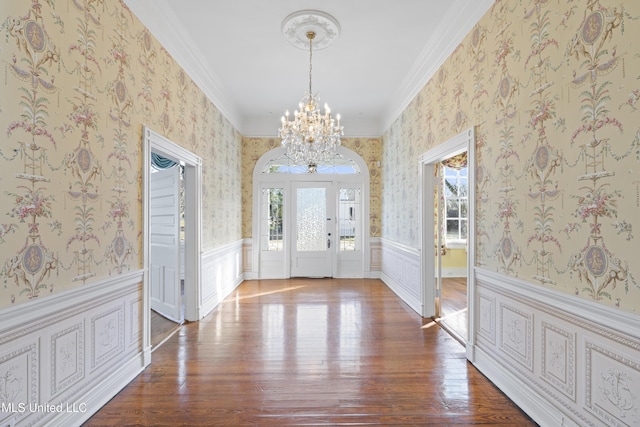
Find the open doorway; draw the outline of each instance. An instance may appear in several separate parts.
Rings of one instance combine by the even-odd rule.
[[[151,156],[150,185],[149,193],[150,205],[149,219],[150,235],[150,287],[151,309],[151,347],[155,349],[177,331],[184,320],[184,229],[185,225],[184,210],[184,163],[170,159],[152,151]]]
[[[199,320],[199,301],[201,278],[200,268],[201,190],[201,159],[178,145],[145,127],[144,132],[144,155],[143,159],[144,176],[143,205],[145,226],[143,243],[145,276],[144,285],[144,315],[145,347],[153,350],[175,332],[183,321]]]
[[[468,169],[467,165],[468,153],[465,151],[438,163],[435,169],[439,197],[436,201],[435,218],[434,225],[436,229],[437,240],[436,265],[436,277],[440,291],[436,296],[436,311],[435,320],[452,335],[462,342],[466,344],[468,317],[467,284],[467,252],[468,230]]]
[[[475,183],[474,176],[475,140],[474,129],[470,128],[422,155],[420,159],[422,249],[421,254],[422,293],[423,317],[431,317],[464,345],[468,344],[470,324],[473,319],[473,306],[474,284],[472,259],[474,259],[474,219]],[[465,157],[463,168],[459,162]],[[450,163],[450,169],[445,168],[446,163]]]

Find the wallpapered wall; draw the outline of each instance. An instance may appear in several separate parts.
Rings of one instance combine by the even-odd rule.
[[[383,136],[383,167],[384,173],[382,222],[384,238],[418,247],[418,207],[411,196],[419,191],[417,171],[418,156],[470,126],[477,126],[477,254],[476,265],[630,312],[640,312],[640,267],[637,261],[640,245],[638,233],[640,206],[640,67],[640,2],[633,0],[503,0],[496,3]]]
[[[358,154],[362,158],[369,168],[370,184],[370,237],[381,237],[381,202],[382,182],[380,162],[381,162],[381,138],[342,138],[342,145]],[[242,232],[243,238],[252,238],[252,211],[253,173],[256,163],[262,155],[273,149],[281,146],[280,140],[276,138],[244,138],[242,152],[242,201],[243,221]],[[274,130],[279,125],[275,123]]]
[[[0,307],[15,304],[140,268],[142,263],[142,207],[141,203],[142,125],[146,125],[203,158],[203,250],[241,239],[241,136],[220,113],[126,7],[117,0],[3,1],[0,19],[0,60],[3,76],[0,104],[0,127],[4,134],[0,146]]]

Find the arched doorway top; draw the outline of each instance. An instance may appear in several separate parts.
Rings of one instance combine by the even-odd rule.
[[[269,151],[260,157],[254,169],[254,176],[264,174],[305,174],[309,173],[347,175],[362,174],[368,177],[368,167],[362,158],[355,152],[347,148],[341,146],[337,148],[336,155],[331,159],[325,162],[315,165],[314,169],[304,165],[297,165],[286,155],[286,149],[282,147],[278,147]]]

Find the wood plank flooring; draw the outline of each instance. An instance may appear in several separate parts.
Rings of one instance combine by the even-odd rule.
[[[467,303],[467,278],[444,278],[442,279],[441,317],[436,321],[462,343],[467,342],[467,320],[468,316]]]
[[[378,279],[292,279],[264,281],[246,281],[213,312],[201,321],[187,324],[153,352],[152,364],[87,422],[85,426],[167,426],[186,425],[190,426],[401,425],[439,426],[479,424],[483,425],[536,426],[531,420],[466,360],[464,348],[435,323],[416,314]]]

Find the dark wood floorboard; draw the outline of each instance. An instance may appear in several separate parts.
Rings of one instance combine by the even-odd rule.
[[[468,316],[467,303],[467,278],[443,278],[442,283],[441,316],[437,321],[461,342],[467,342],[467,320]]]
[[[184,324],[179,331],[153,352],[152,364],[87,422],[85,426],[189,426],[400,425],[430,426],[469,425],[536,426],[529,418],[466,360],[464,347],[429,319],[421,319],[378,279],[292,279],[244,282],[215,311],[199,322]]]
[[[173,334],[180,328],[180,324],[164,317],[153,310],[151,310],[150,322],[151,326],[151,332],[150,336],[152,349],[156,348]]]

